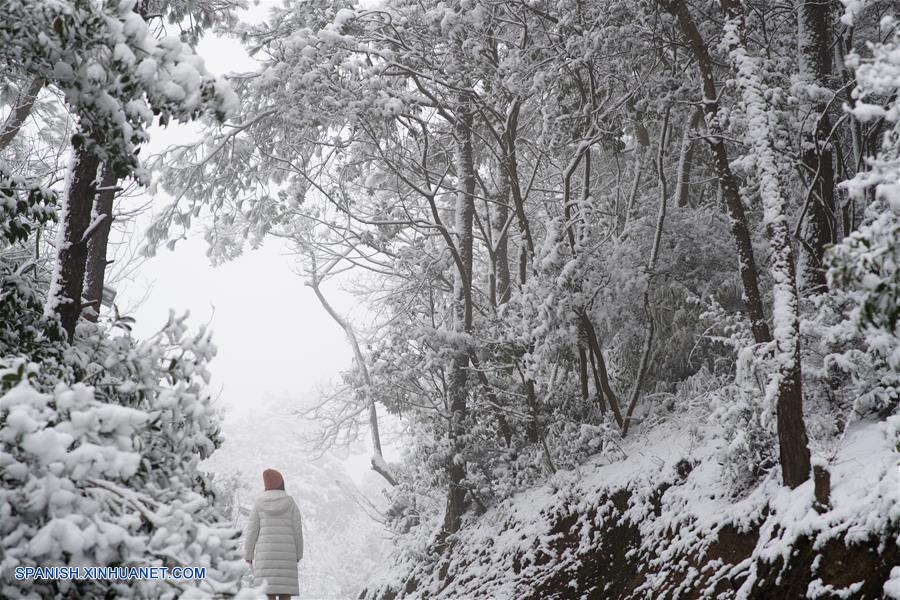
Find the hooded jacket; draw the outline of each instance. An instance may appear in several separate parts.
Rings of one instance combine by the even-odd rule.
[[[303,556],[303,545],[301,516],[295,501],[282,490],[267,490],[252,510],[246,532],[245,559],[253,561],[253,571],[255,580],[264,579],[267,583],[266,594],[278,594],[299,595],[298,562]]]

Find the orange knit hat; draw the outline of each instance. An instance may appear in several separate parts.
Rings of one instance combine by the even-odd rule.
[[[266,469],[263,473],[263,479],[265,490],[284,490],[284,479],[279,471],[272,469]]]

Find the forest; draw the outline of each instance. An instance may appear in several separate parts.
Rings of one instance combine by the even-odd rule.
[[[0,0],[0,598],[261,598],[266,584],[251,576],[241,551],[252,493],[229,464],[253,464],[252,482],[274,460],[289,465],[288,484],[306,478],[300,509],[307,515],[310,549],[300,566],[305,598],[900,598],[900,3],[888,0],[93,0]],[[192,239],[202,239],[209,263],[223,266],[278,243],[311,303],[278,318],[301,323],[328,319],[353,360],[311,399],[287,399],[287,418],[261,399],[232,442],[213,392],[217,327],[172,310],[151,336],[116,299],[135,274]],[[17,566],[205,566],[204,580],[19,579]],[[370,478],[349,499],[338,462],[299,464],[300,435],[322,454],[364,450]],[[208,68],[207,40],[230,40],[254,67],[220,74]],[[354,311],[334,300],[338,292],[352,295]]]

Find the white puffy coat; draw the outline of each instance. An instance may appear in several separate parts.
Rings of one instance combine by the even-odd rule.
[[[299,595],[298,564],[303,555],[303,545],[301,515],[295,501],[282,490],[266,490],[252,510],[246,532],[245,551],[245,559],[253,561],[254,580],[264,579],[267,583],[266,594],[278,594]]]

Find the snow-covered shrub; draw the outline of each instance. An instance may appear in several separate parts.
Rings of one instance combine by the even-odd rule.
[[[774,406],[765,401],[765,388],[767,377],[773,367],[771,357],[766,355],[771,344],[755,345],[747,321],[742,315],[728,311],[713,297],[705,302],[696,301],[704,308],[701,314],[706,330],[697,343],[713,348],[725,349],[725,354],[735,358],[715,366],[714,375],[708,379],[721,383],[702,390],[700,396],[709,399],[708,420],[722,439],[718,454],[723,476],[732,494],[738,495],[749,489],[778,462]]]
[[[622,439],[618,429],[611,422],[603,422],[598,424],[559,420],[549,428],[548,437],[553,440],[552,447],[552,456],[554,465],[559,469],[573,469],[592,457],[601,457],[611,461],[620,459],[622,455],[618,442]]]
[[[887,445],[892,448],[898,453],[900,453],[900,415],[893,415],[887,419],[884,425],[884,431]]]
[[[830,294],[813,297],[801,326],[804,343],[804,402],[811,446],[815,450],[830,453],[847,426],[854,421],[884,410],[897,402],[897,390],[900,386],[900,372],[886,360],[894,345],[883,345],[885,336],[860,325],[861,295],[856,290],[833,286]]]
[[[739,355],[734,382],[711,394],[713,410],[710,417],[712,423],[721,427],[722,443],[719,454],[723,475],[728,482],[731,493],[738,495],[748,490],[766,473],[778,463],[778,443],[776,434],[774,405],[766,400],[765,393],[766,376],[773,369],[773,361],[761,354],[761,347],[752,346],[743,350]]]
[[[218,444],[218,419],[205,388],[207,362],[215,350],[206,331],[188,335],[183,318],[172,317],[157,335],[141,343],[131,337],[125,321],[116,324],[120,332],[95,324],[81,323],[74,343],[50,342],[42,329],[54,325],[43,320],[33,280],[7,266],[2,274],[0,303],[13,307],[0,318],[0,518],[0,594],[5,598],[64,595],[70,597],[175,597],[190,589],[213,596],[233,592],[244,568],[237,551],[238,531],[226,524],[207,480],[197,467],[200,460],[211,453]],[[16,566],[195,566],[207,568],[207,579],[200,581],[123,580],[16,580],[13,575]]]
[[[884,406],[895,384],[896,375],[867,343],[850,317],[852,302],[840,294],[833,293],[810,297],[804,301],[801,319],[804,414],[812,454],[831,455],[840,442],[843,431],[850,422]],[[754,345],[742,320],[726,313],[713,304],[704,316],[716,322],[706,337],[711,341],[732,349],[736,357],[730,382],[709,393],[712,409],[709,422],[719,430],[722,437],[719,459],[731,492],[738,495],[748,490],[779,462],[775,407],[765,399],[765,387],[768,375],[775,369],[771,344]]]
[[[886,200],[883,213],[875,215],[869,223],[851,235],[833,249],[830,274],[832,285],[844,288],[854,288],[859,294],[859,309],[855,319],[862,327],[878,331],[893,338],[895,342],[900,338],[900,246],[896,243],[900,237],[900,188],[895,196]],[[900,366],[900,354],[896,353],[888,357],[894,366]]]
[[[876,206],[870,207],[870,221],[831,250],[829,276],[831,285],[841,291],[853,304],[847,319],[855,325],[864,338],[873,366],[880,366],[884,377],[881,384],[888,392],[879,399],[872,398],[869,408],[883,408],[887,402],[898,400],[897,389],[900,385],[900,299],[900,191],[895,184],[882,184],[876,189],[879,196]],[[897,171],[895,181],[900,181],[900,170]],[[900,131],[896,131],[897,140],[900,141]]]
[[[851,307],[847,316],[863,337],[868,360],[875,372],[870,378],[871,389],[859,397],[855,410],[861,413],[897,406],[900,396],[900,268],[900,101],[897,96],[900,86],[900,35],[894,17],[885,17],[880,25],[885,30],[893,30],[893,35],[883,43],[870,44],[871,58],[863,59],[855,54],[848,57],[848,64],[856,69],[857,88],[852,92],[857,101],[851,112],[862,122],[882,117],[889,125],[882,141],[882,147],[877,157],[846,186],[853,197],[862,200],[874,189],[874,199],[868,206],[864,225],[830,250],[828,257],[828,281]]]

